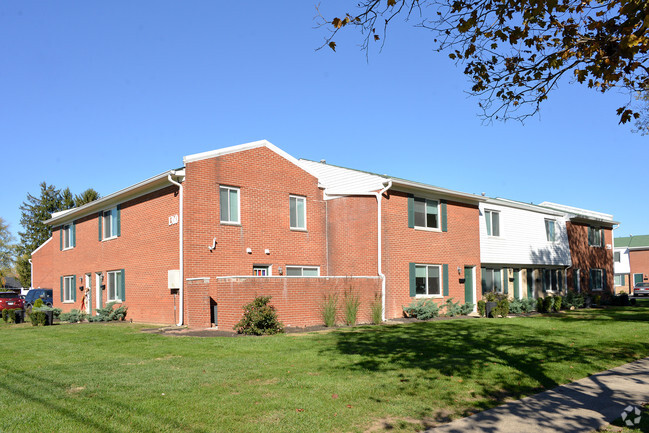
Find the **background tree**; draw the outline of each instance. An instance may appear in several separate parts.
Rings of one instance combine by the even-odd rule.
[[[18,256],[16,260],[16,273],[23,287],[29,287],[31,280],[31,266],[29,262],[32,252],[51,237],[52,227],[44,223],[53,213],[72,208],[93,200],[99,198],[99,194],[91,187],[76,197],[72,194],[69,188],[59,190],[43,181],[40,185],[40,196],[36,197],[28,193],[27,200],[20,206],[21,214],[20,223],[25,231],[19,232],[21,242],[18,248]]]
[[[451,59],[464,65],[464,72],[472,82],[471,94],[478,97],[484,119],[523,119],[538,112],[540,104],[565,76],[600,92],[621,89],[628,93],[629,102],[616,110],[621,124],[640,117],[635,95],[649,89],[648,49],[649,2],[632,0],[359,0],[350,12],[332,19],[320,17],[331,31],[324,44],[335,50],[337,33],[345,28],[358,28],[364,36],[363,49],[368,50],[371,42],[384,41],[389,24],[397,18],[414,19],[417,26],[433,32],[435,49],[447,52]]]
[[[89,188],[77,196],[76,194],[74,198],[74,203],[75,207],[79,207],[85,204],[100,198],[100,194],[92,188]]]
[[[11,272],[15,258],[15,245],[13,245],[13,238],[9,230],[9,227],[2,217],[0,217],[0,286],[4,286],[7,277]]]

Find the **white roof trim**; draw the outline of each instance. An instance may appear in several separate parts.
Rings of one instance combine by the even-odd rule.
[[[581,217],[587,219],[591,219],[601,221],[605,221],[610,223],[617,224],[613,219],[613,215],[603,213],[585,209],[545,201],[539,204],[539,206],[546,207],[561,211],[570,214],[575,217]]]
[[[168,175],[184,176],[185,172],[183,168],[176,170],[170,170],[113,193],[94,201],[85,204],[79,207],[53,213],[50,219],[43,222],[46,224],[53,225],[77,219],[95,213],[112,205],[126,201],[156,190],[172,184],[168,182]]]
[[[229,154],[253,149],[261,147],[265,147],[283,157],[294,164],[299,166],[297,159],[266,140],[259,140],[253,142],[247,143],[195,154],[184,156],[183,159],[184,164]]]
[[[560,211],[539,206],[538,205],[519,202],[503,198],[488,198],[486,201],[487,204],[492,204],[527,210],[544,214],[548,215],[559,216],[565,216],[565,212]]]
[[[472,202],[482,202],[487,201],[485,197],[473,194],[461,192],[444,188],[434,186],[418,182],[410,181],[402,179],[388,178],[392,180],[393,184],[393,188],[398,186],[411,188],[428,191],[454,198],[458,198],[468,200]]]
[[[48,243],[52,240],[53,236],[49,236],[51,237],[46,240],[46,241],[33,251],[32,251],[31,255],[32,255],[38,251]]]

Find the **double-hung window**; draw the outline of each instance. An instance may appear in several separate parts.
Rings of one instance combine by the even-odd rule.
[[[100,240],[105,240],[114,238],[120,236],[120,211],[119,206],[111,209],[100,212],[99,224]]]
[[[420,198],[414,198],[414,223],[415,227],[418,227],[434,229],[439,229],[439,203],[437,200],[433,200]]]
[[[563,271],[556,269],[543,269],[543,290],[547,292],[547,291],[560,292],[563,290]]]
[[[625,275],[626,274],[615,274],[614,277],[614,282],[615,286],[624,286],[626,282]]]
[[[75,302],[75,276],[63,276],[63,302]]]
[[[61,235],[61,249],[63,250],[73,248],[75,245],[75,229],[74,224],[63,225]]]
[[[286,276],[291,277],[315,277],[319,276],[319,267],[299,266],[286,266]]]
[[[300,230],[306,230],[306,198],[301,196],[294,196],[289,196],[290,220],[290,228]]]
[[[549,242],[555,242],[556,240],[556,220],[546,219],[545,220],[546,240]]]
[[[592,269],[591,268],[590,273],[591,283],[590,281],[591,290],[594,290],[599,291],[603,290],[603,270],[601,269]]]
[[[496,211],[489,210],[485,210],[485,217],[487,229],[487,235],[491,236],[500,237],[500,212]]]
[[[220,186],[220,219],[221,223],[232,224],[240,224],[240,205],[239,188],[224,186]]]
[[[481,271],[482,277],[482,286],[483,292],[494,292],[503,293],[503,274],[501,269],[494,269],[486,268]]]
[[[614,252],[614,262],[619,263],[621,260],[621,254],[618,250],[618,252]]]
[[[415,291],[416,295],[440,296],[442,295],[441,286],[441,270],[439,265],[415,265],[415,281],[416,287]]]
[[[116,301],[119,302],[124,301],[124,270],[118,270],[116,271],[111,271],[107,272],[107,297],[108,302]]]
[[[591,227],[589,225],[588,230],[588,240],[589,246],[600,247],[602,246],[602,230],[601,228]]]

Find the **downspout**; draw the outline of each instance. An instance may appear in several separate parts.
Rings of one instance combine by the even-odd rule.
[[[183,246],[184,242],[183,223],[184,220],[183,215],[183,188],[182,184],[172,179],[172,175],[176,174],[175,170],[168,175],[169,182],[179,187],[179,271],[180,277],[179,300],[179,321],[176,326],[182,326],[184,319],[184,263]]]
[[[28,261],[30,264],[30,288],[33,288],[33,266],[32,259],[28,259]]]
[[[386,312],[386,285],[385,276],[382,271],[382,199],[382,194],[392,187],[392,180],[389,180],[387,185],[380,191],[375,193],[377,200],[377,223],[378,227],[377,232],[377,243],[378,249],[377,253],[378,263],[378,274],[381,279],[382,291],[382,321],[386,320],[385,310]]]

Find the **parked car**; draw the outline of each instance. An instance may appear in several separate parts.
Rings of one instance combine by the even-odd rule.
[[[30,289],[25,297],[24,306],[25,310],[31,311],[31,309],[35,301],[40,298],[43,300],[44,305],[52,307],[53,303],[53,289]]]
[[[17,294],[14,292],[0,292],[0,310],[9,309],[21,309],[24,307],[24,303],[19,294]]]
[[[642,296],[649,295],[649,282],[640,282],[635,284],[633,291],[633,295],[636,296]]]

